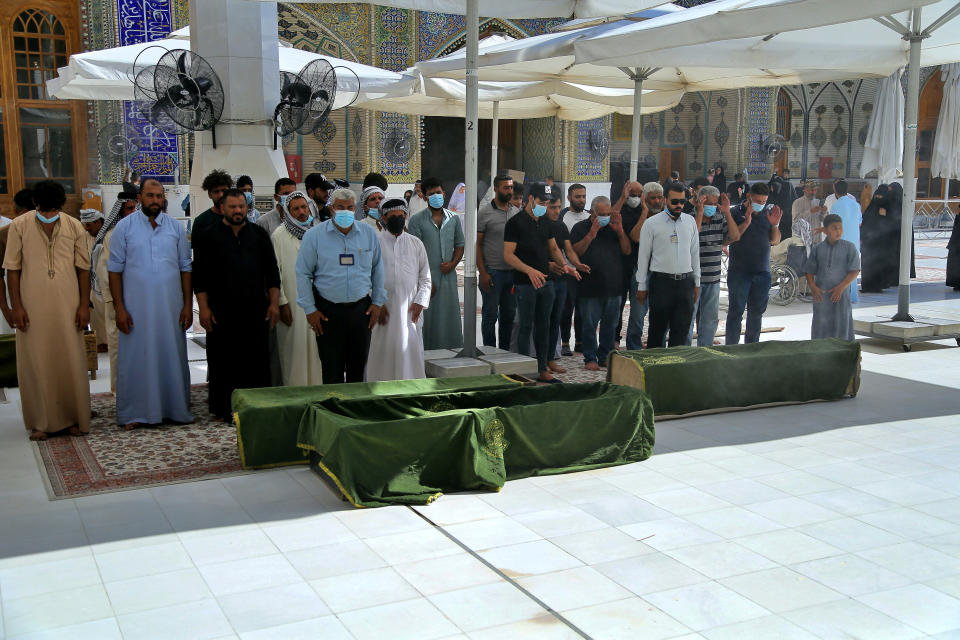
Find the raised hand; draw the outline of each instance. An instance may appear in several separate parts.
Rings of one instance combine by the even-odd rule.
[[[782,211],[779,206],[775,205],[771,209],[767,214],[767,218],[769,223],[773,226],[778,226],[782,217]]]

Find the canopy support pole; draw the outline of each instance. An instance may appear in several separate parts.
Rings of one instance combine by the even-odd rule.
[[[634,81],[633,112],[632,118],[630,162],[628,181],[636,181],[638,176],[642,97],[642,89],[643,81],[647,79],[654,73],[660,70],[659,68],[637,68],[633,70],[627,67],[618,67],[622,72]]]
[[[909,34],[903,36],[910,44],[905,112],[905,126],[903,154],[903,173],[904,201],[901,222],[900,254],[898,298],[898,309],[893,321],[912,321],[909,311],[910,299],[910,269],[913,234],[913,223],[916,193],[915,165],[921,56],[921,43],[927,36],[921,32],[921,9],[917,8],[912,11],[912,16]]]
[[[490,185],[493,186],[493,180],[498,174],[498,161],[499,113],[500,101],[494,101],[492,108],[492,137],[491,154]]]
[[[463,329],[464,333],[463,349],[458,355],[462,357],[476,357],[477,353],[476,342],[477,269],[476,258],[477,212],[478,125],[479,103],[477,62],[479,45],[479,0],[466,0],[466,52],[465,56],[466,70],[465,149],[465,264]]]

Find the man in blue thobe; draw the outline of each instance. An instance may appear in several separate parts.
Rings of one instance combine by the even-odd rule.
[[[157,424],[165,422],[188,423],[194,421],[189,409],[190,376],[186,353],[185,330],[192,324],[191,265],[190,245],[184,226],[162,212],[165,195],[163,186],[157,180],[147,179],[141,184],[140,209],[118,222],[112,236],[107,267],[119,333],[118,353],[117,420],[127,431],[143,424]]]

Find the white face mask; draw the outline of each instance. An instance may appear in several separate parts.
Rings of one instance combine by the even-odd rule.
[[[631,196],[627,198],[627,205],[632,208],[638,208],[641,204],[641,197],[637,196]]]

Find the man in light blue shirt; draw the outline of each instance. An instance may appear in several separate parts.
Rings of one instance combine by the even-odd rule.
[[[297,302],[305,311],[308,322],[316,334],[324,384],[363,381],[372,327],[381,321],[381,308],[387,298],[384,283],[384,269],[379,240],[375,231],[369,225],[355,224],[355,196],[349,189],[339,188],[332,195],[333,218],[309,229],[304,235],[296,264]]]
[[[847,197],[849,188],[846,180],[838,180],[834,186],[836,201],[831,207],[830,213],[841,217],[843,228],[843,234],[842,239],[851,242],[857,250],[858,257],[860,248],[860,228],[863,219],[860,205],[853,197]],[[858,302],[858,286],[856,278],[850,285],[850,298],[853,303]]]

